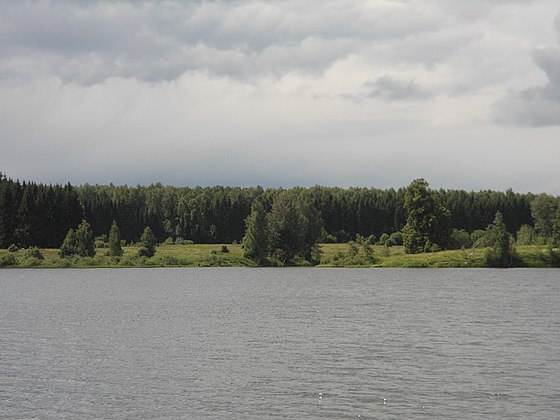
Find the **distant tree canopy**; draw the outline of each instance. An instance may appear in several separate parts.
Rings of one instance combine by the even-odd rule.
[[[308,188],[275,189],[227,187],[169,187],[158,183],[147,186],[84,185],[75,187],[71,185],[49,185],[15,181],[0,174],[0,248],[6,248],[12,244],[25,247],[33,246],[53,248],[60,247],[70,228],[75,230],[84,218],[89,223],[94,236],[107,235],[114,220],[119,227],[121,239],[129,243],[138,242],[146,226],[150,227],[159,244],[169,238],[175,241],[191,240],[197,243],[225,243],[240,242],[245,235],[245,220],[250,216],[253,203],[259,200],[265,213],[270,213],[275,201],[287,192],[307,220],[322,220],[322,236],[332,242],[347,242],[355,238],[357,233],[366,238],[373,234],[376,238],[402,231],[408,220],[404,201],[406,189],[344,188],[315,186]],[[470,192],[458,190],[430,190],[430,200],[449,211],[449,227],[470,232],[484,229],[492,222],[497,211],[501,211],[507,231],[514,234],[523,225],[535,226],[531,205],[535,195],[492,191]],[[308,234],[317,228],[313,223]],[[554,217],[551,226],[549,231],[552,235]],[[557,201],[558,197],[546,196]],[[304,197],[297,199],[304,192]]]
[[[259,265],[271,263],[283,265],[288,264],[297,257],[311,261],[314,248],[321,234],[322,222],[319,212],[314,206],[309,196],[303,191],[296,195],[287,191],[283,191],[274,199],[270,212],[266,213],[260,201],[255,202],[251,214],[246,220],[246,233],[243,240],[246,257],[252,259]]]

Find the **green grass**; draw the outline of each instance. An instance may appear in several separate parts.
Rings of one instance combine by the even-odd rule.
[[[118,259],[106,256],[108,249],[104,248],[96,249],[96,257],[63,259],[58,256],[58,249],[43,249],[44,260],[27,257],[25,249],[10,254],[5,248],[0,250],[0,262],[10,255],[16,259],[16,267],[43,268],[55,268],[68,267],[81,268],[104,267],[186,267],[209,266],[233,267],[256,266],[253,262],[243,257],[243,250],[239,244],[228,244],[229,253],[221,253],[222,244],[195,244],[191,245],[166,245],[158,247],[155,256],[151,258],[137,257],[138,247],[124,247],[124,256]],[[384,248],[380,246],[373,246],[375,262],[359,264],[355,261],[348,263],[337,259],[337,255],[343,255],[348,249],[348,244],[322,244],[321,249],[320,267],[327,267],[484,267],[484,249],[474,249],[445,251],[413,255],[405,254],[403,247]],[[545,256],[547,250],[546,246],[517,246],[517,252],[520,261],[519,266],[530,267],[548,267]]]

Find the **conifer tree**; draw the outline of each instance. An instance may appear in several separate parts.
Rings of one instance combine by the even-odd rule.
[[[502,213],[498,211],[492,224],[488,226],[485,236],[485,241],[490,248],[487,251],[485,256],[487,264],[492,267],[512,267],[515,253],[512,243],[513,242],[511,236],[507,231],[506,226],[504,222]]]
[[[269,248],[269,244],[267,228],[267,217],[262,203],[260,200],[256,200],[251,207],[251,213],[246,220],[246,231],[243,240],[244,252],[244,256],[254,261],[259,265],[265,265],[267,262],[267,257]]]
[[[67,257],[78,254],[78,240],[74,229],[70,228],[68,231],[63,243],[60,248],[59,253],[60,257]]]
[[[94,240],[94,235],[91,229],[90,225],[86,220],[82,220],[76,231],[77,243],[77,254],[83,257],[93,257],[95,254]]]
[[[151,257],[155,254],[157,241],[155,236],[153,232],[150,227],[146,227],[140,239],[140,244],[141,246],[138,252],[139,256]]]
[[[116,221],[113,221],[109,232],[109,236],[108,240],[109,244],[109,256],[119,257],[123,255],[123,250],[121,244],[121,240],[120,231]]]

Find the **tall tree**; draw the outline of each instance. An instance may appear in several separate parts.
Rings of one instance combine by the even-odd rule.
[[[554,248],[560,246],[560,207],[557,212],[556,218],[553,227],[551,244]]]
[[[429,185],[424,179],[417,179],[410,184],[405,193],[404,198],[404,207],[407,213],[407,222],[402,231],[404,244],[406,253],[430,252],[434,249],[446,247],[450,234],[450,227],[449,223],[450,217],[449,211],[441,205],[437,203],[432,192],[428,189]]]
[[[61,246],[58,254],[62,257],[69,257],[78,254],[78,239],[76,233],[74,229],[70,228],[67,233]]]
[[[109,255],[112,256],[119,257],[123,255],[123,250],[121,244],[121,240],[120,231],[116,221],[113,221],[109,233],[108,241],[109,243]]]
[[[293,199],[290,193],[286,192],[282,192],[276,198],[273,203],[271,211],[268,216],[268,224],[271,253],[280,263],[285,264],[294,259],[300,250],[301,242],[301,233],[300,229],[301,225],[300,216],[294,205]]]
[[[535,221],[535,228],[539,234],[546,237],[551,237],[553,226],[557,211],[559,207],[558,198],[544,193],[536,196],[531,203],[531,209],[532,215]]]
[[[95,254],[94,239],[94,235],[91,229],[90,225],[86,220],[82,220],[76,231],[77,243],[77,252],[79,256],[86,257],[93,257]]]
[[[266,265],[269,246],[269,242],[267,228],[267,219],[263,204],[260,200],[256,200],[251,207],[251,213],[246,220],[246,231],[243,240],[244,252],[244,256],[254,261],[259,265]]]
[[[486,230],[485,238],[486,244],[490,247],[485,254],[487,264],[492,267],[510,267],[514,264],[515,251],[513,245],[513,240],[511,236],[508,232],[501,212],[497,212],[494,221]]]

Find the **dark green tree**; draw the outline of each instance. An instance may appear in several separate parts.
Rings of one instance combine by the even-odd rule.
[[[109,233],[108,241],[109,245],[109,256],[119,257],[123,255],[123,250],[121,244],[121,240],[120,231],[116,221],[113,221]]]
[[[141,246],[138,252],[139,256],[151,257],[155,254],[156,250],[157,240],[153,232],[150,227],[145,227],[144,231],[141,236],[139,242]]]
[[[404,198],[404,206],[407,213],[407,222],[402,231],[405,252],[411,254],[423,252],[428,252],[446,247],[450,236],[450,214],[448,210],[437,202],[432,192],[428,189],[429,185],[424,179],[417,179],[410,184],[405,193]]]
[[[302,247],[301,223],[301,217],[294,204],[294,200],[290,193],[286,192],[282,192],[276,198],[273,203],[271,211],[268,215],[268,228],[271,254],[280,264],[285,264],[293,260],[298,254]]]
[[[263,204],[260,200],[256,200],[253,204],[251,209],[251,213],[246,220],[246,231],[243,240],[244,252],[244,256],[254,261],[259,265],[266,265],[269,246],[269,241],[267,227],[267,219]]]
[[[535,227],[540,236],[551,237],[554,223],[559,205],[558,204],[558,198],[544,193],[536,196],[531,202],[531,212],[535,222]]]
[[[486,252],[485,256],[487,265],[491,267],[509,267],[513,266],[515,255],[515,251],[513,245],[513,240],[511,236],[508,232],[501,212],[497,212],[493,223],[487,227],[485,238],[486,243],[489,248]]]
[[[95,239],[90,224],[86,220],[82,220],[82,221],[76,230],[77,244],[77,254],[83,257],[91,257],[95,256],[95,246],[94,248]]]
[[[554,224],[553,223],[552,237],[551,244],[554,248],[560,246],[560,207],[557,213],[556,218]]]
[[[308,261],[312,261],[315,250],[323,228],[323,222],[320,213],[313,204],[310,196],[304,192],[303,192],[298,195],[295,205],[296,209],[299,214],[300,231],[299,234],[300,237],[298,254],[306,260]]]
[[[74,229],[70,228],[67,233],[66,237],[65,237],[61,247],[60,246],[59,255],[62,257],[69,257],[78,254],[78,239],[76,233]]]

